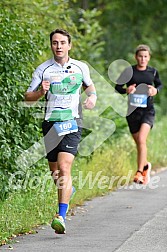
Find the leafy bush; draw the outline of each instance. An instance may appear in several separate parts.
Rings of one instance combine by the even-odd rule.
[[[0,79],[1,83],[0,90],[0,109],[1,113],[0,124],[0,136],[1,134],[0,143],[1,147],[0,158],[0,170],[1,174],[0,179],[0,197],[4,198],[8,191],[8,174],[20,169],[16,163],[17,158],[23,149],[28,148],[29,145],[36,141],[40,133],[38,123],[38,121],[34,119],[33,110],[28,110],[18,104],[24,100],[23,96],[31,76],[33,62],[37,59],[37,55],[39,55],[43,40],[40,32],[32,34],[32,30],[35,30],[35,24],[34,20],[24,21],[19,20],[18,15],[5,11],[1,11],[0,15],[1,25],[1,35],[0,58]]]

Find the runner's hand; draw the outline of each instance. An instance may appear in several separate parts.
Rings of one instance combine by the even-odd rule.
[[[133,94],[136,90],[136,84],[134,84],[130,85],[126,90],[126,93],[129,94]]]
[[[43,94],[47,94],[45,93],[48,91],[50,87],[50,82],[48,80],[44,80],[43,82],[42,80],[42,86],[41,90]]]
[[[83,106],[85,109],[93,109],[95,106],[97,98],[96,95],[93,94],[90,96],[84,101]]]
[[[150,85],[148,85],[149,90],[148,91],[148,95],[151,96],[155,96],[157,94],[157,90],[154,86]]]

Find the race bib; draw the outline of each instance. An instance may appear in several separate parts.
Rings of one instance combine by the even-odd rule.
[[[140,107],[144,108],[147,107],[147,95],[145,94],[129,94],[129,102],[131,106]]]
[[[78,130],[78,126],[76,120],[67,120],[69,121],[59,122],[55,122],[54,125],[54,129],[55,127],[57,134],[58,132],[58,136],[62,136],[73,132],[77,132]]]

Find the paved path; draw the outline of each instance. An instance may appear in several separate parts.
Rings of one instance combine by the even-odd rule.
[[[12,244],[12,251],[21,252],[86,252],[131,252],[167,252],[167,170],[164,171],[153,176],[149,186],[145,187],[139,185],[133,184],[125,188],[120,189],[105,196],[96,198],[91,201],[86,202],[84,206],[75,209],[76,212],[76,216],[70,216],[71,220],[67,220],[67,235],[55,235],[52,229],[48,226],[41,227],[36,235],[27,235],[18,238],[19,243]],[[0,251],[9,251],[9,244],[0,248]]]

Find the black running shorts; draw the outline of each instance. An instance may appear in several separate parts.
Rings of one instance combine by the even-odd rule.
[[[43,131],[45,147],[47,155],[46,158],[47,158],[49,162],[55,162],[57,161],[58,153],[61,152],[65,152],[73,154],[75,156],[77,153],[78,145],[80,141],[81,137],[82,129],[81,127],[78,127],[78,132],[74,132],[63,136],[58,136],[58,135],[54,127],[53,126],[54,122],[43,121],[42,126],[42,131]]]
[[[134,110],[131,114],[126,117],[128,123],[129,129],[132,134],[136,133],[140,130],[141,124],[145,123],[149,124],[152,129],[154,121],[155,116],[155,112],[154,107],[150,107],[152,108],[138,108]]]

